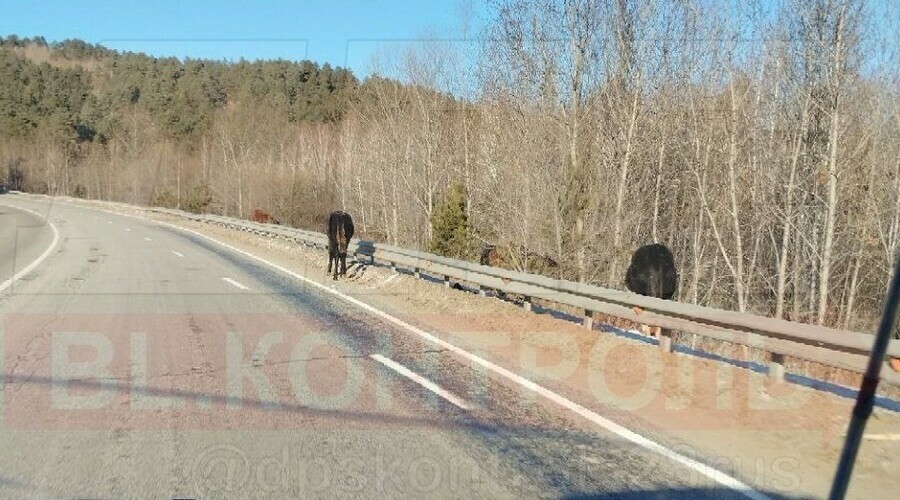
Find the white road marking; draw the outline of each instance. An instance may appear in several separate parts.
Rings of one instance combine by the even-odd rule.
[[[606,418],[552,391],[485,359],[471,353],[387,313],[344,293],[245,251],[194,230],[185,228],[174,224],[136,215],[116,213],[101,209],[107,213],[138,218],[186,232],[207,240],[239,254],[244,255],[317,288],[333,294],[369,312],[459,356],[469,360],[513,382],[534,392],[582,417],[600,427],[624,439],[682,465],[706,477],[747,497],[756,500],[770,499],[767,495],[756,490],[747,484],[713,467],[681,454]]]
[[[15,206],[12,206],[12,208],[25,211],[45,221],[50,227],[53,232],[53,240],[45,251],[36,259],[24,268],[14,275],[0,284],[0,293],[15,282],[32,271],[46,259],[51,254],[58,244],[59,238],[59,233],[55,225],[50,222],[49,218],[45,219],[38,213],[31,210]]]
[[[900,434],[864,434],[864,439],[879,441],[900,441]]]
[[[151,238],[147,237],[145,237],[144,240],[149,242],[152,241]]]
[[[398,373],[408,378],[448,401],[458,407],[464,410],[469,410],[468,405],[461,399],[440,387],[436,384],[410,370],[404,366],[394,361],[379,354],[372,354],[370,357]]]
[[[175,255],[181,258],[185,257],[184,256],[182,253],[172,250],[171,252]]]
[[[127,232],[129,232],[132,230],[129,228],[125,228],[126,233]]]
[[[231,278],[225,277],[223,277],[222,280],[240,289],[244,290],[248,290],[250,289],[246,286],[236,281]]]

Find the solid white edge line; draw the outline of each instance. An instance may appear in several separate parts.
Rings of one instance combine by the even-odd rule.
[[[258,261],[288,275],[341,298],[372,314],[411,332],[436,345],[440,346],[548,399],[593,423],[622,438],[682,465],[724,486],[734,490],[753,500],[768,500],[770,497],[754,489],[745,483],[713,467],[683,455],[630,430],[562,396],[504,368],[469,352],[355,298],[255,255],[188,228],[138,215],[114,212],[108,210],[98,209],[111,214],[132,217],[166,226],[189,233],[212,242],[230,250]]]
[[[468,410],[469,408],[465,402],[451,393],[445,390],[436,384],[410,370],[404,366],[386,357],[379,354],[372,354],[370,357],[389,368],[415,382],[422,386],[463,410]]]
[[[38,213],[32,210],[11,205],[3,205],[11,208],[27,212],[37,217],[41,220],[48,224],[53,232],[53,240],[46,250],[35,260],[30,263],[30,264],[8,279],[0,283],[0,292],[4,291],[8,287],[21,278],[31,272],[47,258],[57,246],[59,239],[59,232],[55,225],[49,220],[49,216],[45,219]]]
[[[240,289],[245,290],[249,290],[249,288],[233,279],[228,277],[222,277],[222,280]]]

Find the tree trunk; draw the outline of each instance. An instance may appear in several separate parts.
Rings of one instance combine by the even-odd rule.
[[[656,181],[654,191],[654,199],[652,221],[651,232],[653,243],[657,243],[660,241],[658,233],[658,224],[660,200],[660,192],[662,175],[665,155],[665,134],[663,134],[663,138],[659,148],[659,152],[657,164]]]
[[[733,268],[737,298],[738,310],[743,313],[746,309],[746,303],[743,268],[743,249],[737,197],[738,186],[736,177],[737,145],[737,106],[734,85],[734,81],[732,77],[730,86],[731,102],[731,123],[729,135],[729,157],[728,162],[729,184],[729,190],[731,206],[731,213],[735,242],[735,264]]]
[[[620,166],[618,188],[617,186],[616,203],[614,218],[613,259],[610,267],[609,282],[612,287],[618,272],[618,263],[622,244],[623,206],[633,147],[633,140],[638,112],[638,102],[639,96],[636,91],[633,97],[625,145],[625,152]]]
[[[835,225],[837,210],[837,185],[838,179],[837,162],[838,140],[840,120],[839,110],[840,102],[840,83],[842,67],[842,47],[844,19],[846,7],[842,5],[835,34],[836,42],[834,51],[833,80],[833,91],[829,140],[828,169],[828,191],[826,221],[820,279],[817,323],[821,325],[825,322],[828,305],[829,283],[831,270]]]
[[[786,192],[785,210],[777,277],[776,302],[775,317],[781,319],[783,315],[784,305],[784,296],[787,277],[787,265],[789,252],[793,212],[793,198],[796,173],[803,142],[807,135],[808,109],[810,98],[808,94],[804,101],[804,105],[801,115],[800,129],[794,146]]]

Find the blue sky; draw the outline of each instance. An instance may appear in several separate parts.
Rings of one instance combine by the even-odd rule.
[[[43,36],[49,41],[77,38],[117,49],[168,56],[222,59],[309,59],[352,68],[358,75],[366,74],[372,54],[405,40],[415,40],[423,37],[458,38],[464,36],[460,27],[461,10],[472,13],[474,27],[482,19],[484,8],[478,0],[470,1],[471,9],[458,0],[293,0],[262,1],[210,0],[78,1],[42,0],[28,1],[0,0],[0,35]]]

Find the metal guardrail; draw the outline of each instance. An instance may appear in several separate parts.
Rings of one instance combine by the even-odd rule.
[[[857,373],[864,372],[874,339],[872,335],[671,301],[647,297],[627,292],[486,266],[394,246],[355,239],[351,242],[349,250],[355,255],[396,268],[406,268],[418,277],[423,273],[441,278],[447,287],[452,280],[468,283],[482,290],[491,289],[524,297],[524,307],[530,310],[535,298],[584,311],[584,326],[593,328],[593,313],[601,313],[630,320],[639,323],[681,331],[731,343],[748,346],[768,353],[769,375],[783,377],[785,357],[796,358]],[[170,209],[150,208],[151,212],[162,213],[261,235],[279,238],[321,248],[327,248],[327,236],[322,233],[213,215],[198,215]],[[886,366],[882,373],[882,381],[900,387],[900,375]],[[888,355],[900,357],[900,341],[892,340],[888,349]],[[663,337],[659,343],[662,348],[671,350],[671,339]]]

